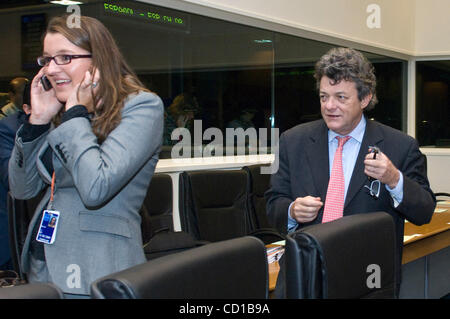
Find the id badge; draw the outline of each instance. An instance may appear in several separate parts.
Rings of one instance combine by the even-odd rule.
[[[36,240],[43,243],[48,244],[52,244],[54,243],[57,230],[57,227],[60,213],[57,211],[48,210],[44,210]]]

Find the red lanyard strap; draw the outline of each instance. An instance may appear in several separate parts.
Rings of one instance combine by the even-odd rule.
[[[55,182],[55,173],[54,171],[52,175],[51,188],[50,203],[53,203],[54,190]]]

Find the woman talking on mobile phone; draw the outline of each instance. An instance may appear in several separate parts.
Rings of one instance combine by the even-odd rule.
[[[97,19],[80,16],[80,27],[70,28],[66,24],[67,15],[50,20],[43,41],[43,53],[37,62],[42,67],[31,83],[31,114],[28,122],[19,129],[9,167],[10,188],[13,196],[19,199],[28,199],[34,197],[43,189],[47,190],[31,221],[21,257],[22,270],[26,273],[29,282],[53,282],[64,292],[66,297],[88,297],[91,283],[96,279],[111,273],[145,262],[141,236],[139,211],[158,160],[163,131],[163,105],[159,97],[145,88],[125,61],[109,31]],[[44,75],[52,87],[44,90],[41,79]],[[48,222],[50,218],[56,227],[49,227]]]

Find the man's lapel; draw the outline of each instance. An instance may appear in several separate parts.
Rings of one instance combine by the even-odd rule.
[[[329,166],[328,143],[328,129],[324,121],[319,122],[320,130],[311,130],[314,132],[318,132],[318,134],[311,135],[309,138],[309,142],[305,148],[307,155],[310,169],[311,167],[312,180],[317,190],[322,201],[326,200],[325,199],[328,185],[329,177]]]
[[[367,181],[368,176],[364,174],[364,161],[365,157],[368,152],[369,146],[378,146],[382,152],[383,150],[384,137],[377,124],[366,118],[367,122],[365,131],[361,146],[359,152],[353,171],[349,186],[346,197],[344,208],[345,208],[364,185]]]

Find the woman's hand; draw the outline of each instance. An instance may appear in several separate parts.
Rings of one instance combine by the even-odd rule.
[[[44,74],[44,66],[33,79],[31,85],[31,114],[29,120],[31,124],[39,125],[48,124],[55,115],[59,112],[63,105],[62,103],[57,100],[54,88],[49,90],[50,91],[45,91],[41,83],[41,78]]]
[[[94,112],[94,98],[98,90],[99,86],[100,73],[96,68],[92,75],[90,71],[86,71],[84,78],[72,92],[66,102],[65,107],[66,111],[72,107],[76,105],[82,105],[86,107],[89,113]]]

